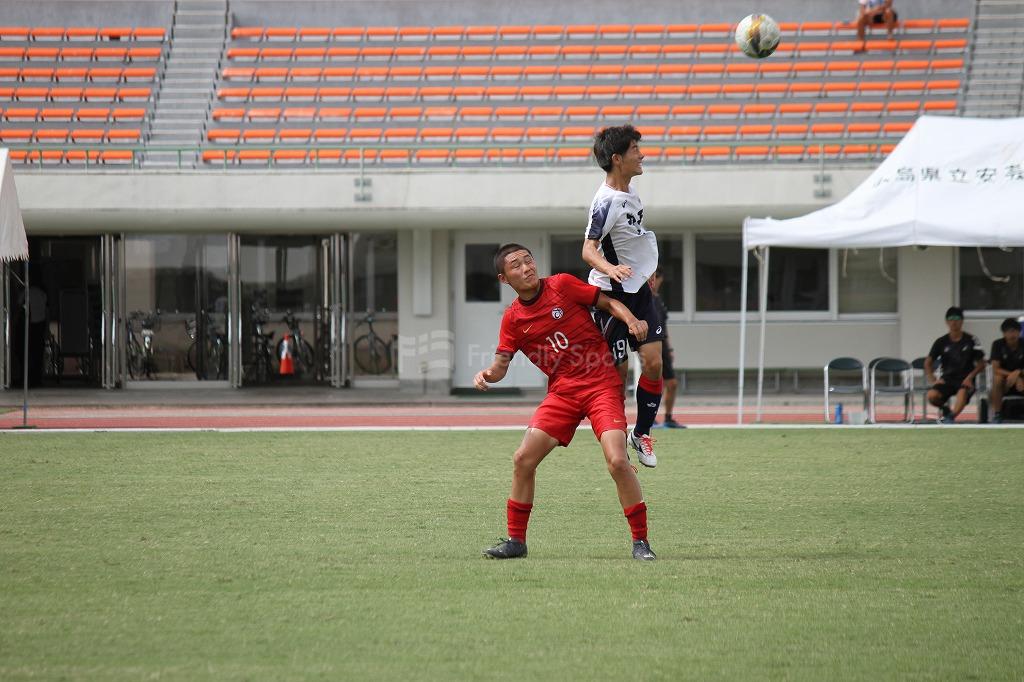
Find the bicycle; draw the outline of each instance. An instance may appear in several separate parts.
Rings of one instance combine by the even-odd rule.
[[[367,311],[367,316],[359,323],[367,325],[367,332],[361,336],[357,337],[353,343],[353,357],[357,366],[367,374],[378,375],[387,373],[392,368],[392,346],[390,342],[385,342],[376,332],[373,326],[374,316],[372,311]]]
[[[295,373],[300,376],[305,372],[314,370],[316,366],[314,349],[303,337],[298,319],[290,310],[285,313],[283,321],[288,329],[287,335],[277,343],[275,357],[281,359],[283,347],[290,336],[290,350],[295,366]]]
[[[199,318],[194,318],[185,322],[186,334],[193,340],[187,350],[186,357],[187,366],[196,374],[197,379],[201,380],[210,379],[211,370],[215,371],[214,379],[227,379],[228,345],[227,336],[214,325],[208,311],[202,310]],[[204,363],[201,371],[198,354],[199,348],[199,333],[198,322],[201,318],[205,331],[204,338],[205,351],[202,359]]]
[[[258,383],[267,383],[273,372],[273,360],[271,352],[271,344],[274,332],[264,332],[264,325],[269,321],[269,309],[258,310],[254,305],[252,309],[251,332],[250,337],[252,341],[252,358],[244,374],[244,381],[254,381]]]
[[[126,322],[127,362],[128,376],[133,379],[144,377],[151,380],[155,378],[156,370],[156,364],[154,354],[154,342],[155,332],[159,324],[160,310],[147,312],[137,311],[131,312]],[[142,338],[141,344],[136,335],[133,322],[138,321]]]

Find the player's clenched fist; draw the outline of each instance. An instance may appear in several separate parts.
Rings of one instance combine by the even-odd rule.
[[[629,333],[635,337],[640,342],[645,341],[648,331],[648,325],[646,321],[642,320],[633,320],[635,321],[628,326]]]

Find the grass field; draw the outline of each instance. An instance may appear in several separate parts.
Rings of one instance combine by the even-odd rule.
[[[662,679],[1021,679],[1024,663],[1024,465],[1016,431],[957,429],[867,431],[835,429],[660,432],[658,469],[642,471],[657,563],[631,561],[628,531],[596,443],[587,431],[541,466],[527,560],[486,562],[478,554],[503,532],[510,461],[519,433],[0,434],[0,679],[212,679]]]

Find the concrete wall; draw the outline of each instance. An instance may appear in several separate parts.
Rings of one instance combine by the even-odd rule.
[[[52,26],[170,26],[174,9],[174,0],[62,0],[51,2],[44,0],[3,0],[0,4],[0,25]]]
[[[355,201],[355,172],[135,172],[43,173],[25,169],[15,169],[16,185],[28,232],[32,234],[66,234],[105,231],[156,232],[179,231],[302,232],[352,229],[453,228],[509,229],[539,223],[550,229],[578,229],[596,188],[604,178],[599,169],[527,169],[371,171],[372,201]],[[650,166],[636,184],[643,197],[653,229],[722,227],[738,230],[745,215],[791,217],[820,208],[848,193],[870,174],[869,167],[831,168],[833,199],[814,199],[814,168],[770,167],[742,168]]]
[[[426,243],[417,244],[413,231],[406,230],[399,233],[398,282],[399,335],[398,374],[401,389],[414,392],[445,393],[449,390],[452,367],[452,347],[450,273],[449,263],[451,250],[448,230],[434,230],[426,238]],[[418,294],[428,293],[427,300],[416,301]],[[415,265],[416,258],[425,260],[419,268]]]
[[[575,23],[579,24],[663,22],[667,23],[734,22],[754,11],[766,11],[779,21],[797,21],[849,19],[856,15],[856,3],[852,0],[820,0],[810,3],[793,0],[777,0],[766,6],[756,6],[745,0],[719,0],[713,3],[672,0],[651,0],[641,3],[625,3],[618,0],[595,0],[559,2],[544,0],[407,0],[299,0],[292,2],[277,0],[234,0],[230,5],[237,25],[403,25]],[[896,7],[902,17],[973,16],[973,2],[964,0],[899,0]]]

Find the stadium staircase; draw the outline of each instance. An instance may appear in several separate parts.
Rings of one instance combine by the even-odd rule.
[[[176,0],[173,21],[162,80],[156,95],[156,101],[147,143],[155,147],[175,147],[194,150],[203,140],[205,123],[213,96],[213,89],[229,29],[229,12],[227,0]],[[145,151],[143,167],[162,168],[194,167],[197,153],[190,151],[186,154],[174,151]]]
[[[966,82],[964,105],[964,115],[982,117],[1014,117],[1024,115],[1024,0],[978,0],[971,44],[970,65]]]

